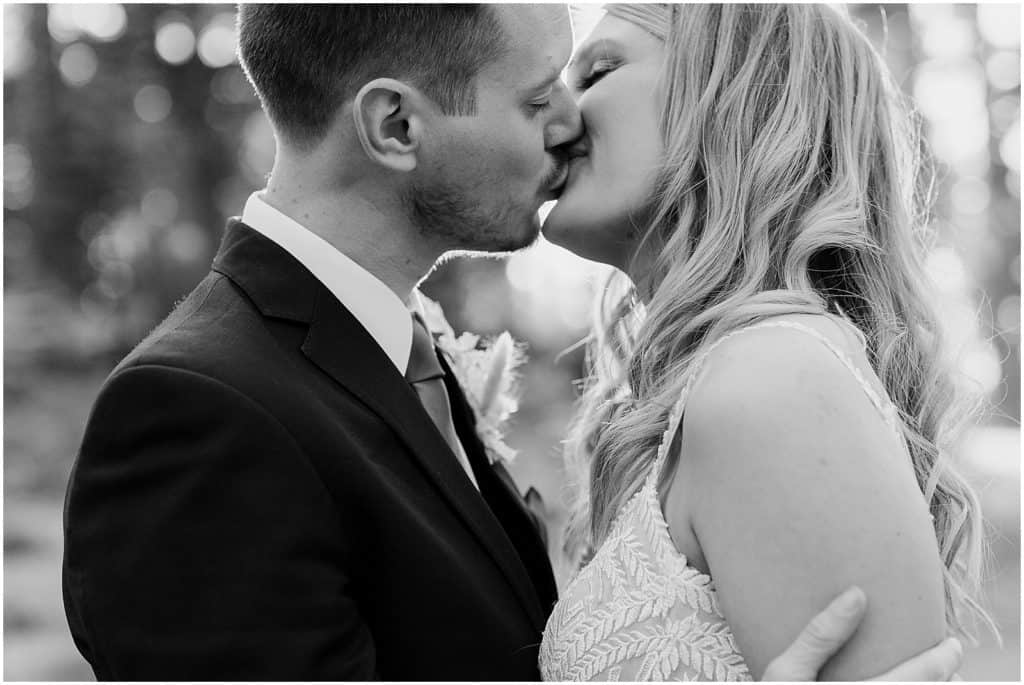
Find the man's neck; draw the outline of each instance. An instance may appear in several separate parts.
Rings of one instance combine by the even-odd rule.
[[[286,215],[330,244],[389,287],[403,302],[408,302],[415,287],[429,272],[442,252],[426,243],[412,224],[394,212],[383,211],[372,202],[355,194],[347,195],[307,192],[302,189],[275,183],[272,176],[262,196],[265,202]]]

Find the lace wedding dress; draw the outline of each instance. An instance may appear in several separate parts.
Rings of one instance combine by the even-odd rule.
[[[769,320],[744,327],[715,342],[693,365],[692,372],[672,412],[652,467],[640,490],[622,507],[608,536],[590,561],[567,587],[549,619],[544,632],[539,659],[542,678],[547,681],[613,680],[640,681],[697,680],[738,681],[752,679],[718,605],[713,579],[688,565],[686,557],[675,548],[661,509],[656,484],[673,437],[681,422],[686,397],[705,360],[717,345],[738,334],[768,327],[790,328],[811,335],[826,345],[848,368],[893,431],[899,432],[896,409],[886,396],[878,394],[841,347],[816,329],[789,320]]]

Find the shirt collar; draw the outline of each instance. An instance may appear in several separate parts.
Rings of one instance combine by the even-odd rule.
[[[396,293],[365,269],[321,238],[266,202],[258,193],[253,193],[246,203],[242,218],[244,223],[274,242],[305,266],[355,317],[388,356],[402,375],[406,373],[412,342],[412,324],[409,306],[402,302]],[[416,309],[420,308],[418,297],[414,291],[410,305]]]

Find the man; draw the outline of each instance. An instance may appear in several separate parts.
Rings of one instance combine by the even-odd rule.
[[[241,59],[275,129],[278,153],[266,190],[249,198],[241,220],[231,220],[209,276],[112,372],[93,408],[67,493],[64,579],[66,609],[74,638],[100,679],[260,680],[535,680],[541,631],[557,594],[544,546],[507,474],[488,463],[464,397],[413,310],[413,289],[443,252],[455,249],[509,251],[531,244],[539,231],[537,209],[565,180],[562,147],[580,135],[579,115],[559,75],[571,51],[571,32],[564,6],[346,6],[258,5],[239,9]],[[769,673],[781,679],[809,678],[857,627],[864,597],[819,618]],[[932,677],[949,674],[950,651],[930,655],[897,675]]]

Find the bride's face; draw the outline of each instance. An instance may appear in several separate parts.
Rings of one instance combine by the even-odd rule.
[[[639,237],[636,225],[643,221],[645,211],[651,204],[656,170],[663,148],[659,131],[660,98],[655,90],[661,66],[664,47],[661,41],[629,21],[606,15],[579,49],[570,64],[567,81],[577,100],[586,132],[573,149],[567,182],[559,200],[546,219],[543,230],[547,239],[585,258],[624,269]]]

